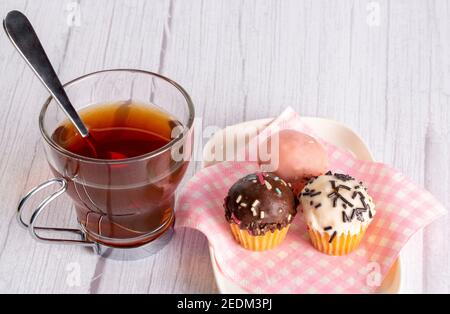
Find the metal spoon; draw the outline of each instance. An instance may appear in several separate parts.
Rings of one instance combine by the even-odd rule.
[[[10,11],[3,21],[3,26],[5,31],[12,43],[60,106],[69,119],[74,125],[83,138],[88,138],[89,131],[74,108],[69,99],[40,42],[38,37],[29,21],[25,15],[18,11]]]

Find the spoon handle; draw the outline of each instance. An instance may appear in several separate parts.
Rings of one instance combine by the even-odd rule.
[[[10,11],[7,15],[3,22],[4,30],[15,47],[41,81],[75,126],[79,133],[84,137],[88,136],[89,132],[78,114],[72,105],[60,81],[47,56],[31,24],[25,15],[18,11]]]

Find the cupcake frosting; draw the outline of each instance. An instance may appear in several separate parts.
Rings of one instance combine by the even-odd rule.
[[[237,224],[240,229],[246,229],[253,235],[259,235],[264,234],[269,231],[279,230],[290,224],[296,213],[296,199],[291,189],[286,182],[273,173],[262,173],[251,174],[244,177],[237,181],[230,189],[224,203],[225,211],[225,216],[228,222]]]
[[[358,181],[347,175],[328,172],[324,175],[311,179],[300,193],[299,197],[306,223],[310,228],[328,233],[332,237],[341,234],[349,234],[354,235],[359,233],[362,227],[367,227],[373,218],[376,212],[374,202],[367,192],[367,189],[362,182]]]

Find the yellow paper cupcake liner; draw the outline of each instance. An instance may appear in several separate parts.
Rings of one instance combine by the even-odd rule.
[[[361,227],[359,234],[351,235],[350,233],[344,234],[337,234],[331,243],[330,242],[331,235],[325,232],[320,232],[310,227],[309,226],[308,230],[313,246],[318,250],[329,255],[333,255],[338,256],[347,254],[351,252],[357,248],[363,237],[365,233],[366,228]]]
[[[285,238],[289,228],[289,225],[288,225],[280,230],[276,229],[274,232],[268,231],[264,235],[254,236],[250,234],[247,230],[241,230],[237,224],[231,223],[230,225],[232,233],[235,239],[240,245],[246,249],[254,251],[261,251],[268,250],[274,248],[280,244]]]

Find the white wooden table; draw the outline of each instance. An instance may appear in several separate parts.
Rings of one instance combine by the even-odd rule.
[[[33,23],[54,65],[63,81],[97,70],[112,68],[137,68],[159,72],[176,80],[190,92],[203,125],[225,126],[248,120],[275,116],[290,104],[303,115],[332,118],[350,126],[366,140],[377,159],[393,165],[436,195],[448,209],[450,201],[450,3],[444,0],[315,1],[161,0],[143,1],[0,0],[0,14],[2,18],[12,9],[22,10]],[[217,293],[213,276],[205,236],[192,230],[179,231],[169,246],[154,256],[137,262],[120,262],[102,259],[81,248],[37,244],[16,223],[15,210],[19,197],[33,186],[50,177],[37,124],[38,113],[47,93],[1,32],[0,45],[0,292],[51,293],[172,292]],[[403,292],[450,292],[450,217],[446,216],[413,237],[403,252]],[[50,224],[73,224],[76,219],[66,198],[57,201]],[[199,163],[191,168],[190,174],[199,169]]]

